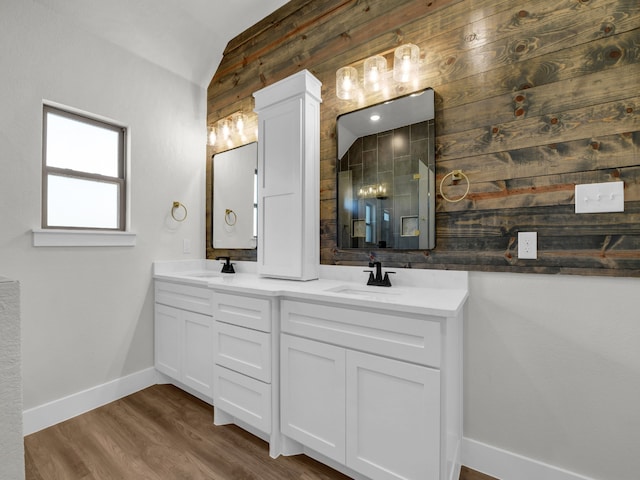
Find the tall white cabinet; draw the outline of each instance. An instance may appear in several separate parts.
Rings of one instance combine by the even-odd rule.
[[[257,269],[261,276],[301,280],[317,279],[319,274],[319,192],[320,122],[321,82],[308,71],[304,70],[254,93],[255,101],[255,110],[258,114],[259,126],[258,159],[258,228]]]

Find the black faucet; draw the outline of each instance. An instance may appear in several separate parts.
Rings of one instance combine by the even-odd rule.
[[[220,257],[217,257],[218,260],[225,260],[225,262],[222,267],[221,273],[235,273],[234,266],[233,268],[233,264],[230,263],[230,257],[228,256],[224,256]]]
[[[379,286],[390,287],[391,283],[389,277],[389,273],[393,274],[394,272],[385,272],[384,276],[383,278],[382,271],[382,267],[381,262],[377,261],[373,262],[369,262],[369,268],[375,268],[375,276],[373,271],[369,270],[364,271],[370,273],[367,285],[374,286]]]

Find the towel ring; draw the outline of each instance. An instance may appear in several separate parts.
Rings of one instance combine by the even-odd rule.
[[[180,203],[181,202],[174,201],[172,205],[171,214],[172,217],[175,221],[180,222],[184,221],[187,217],[188,214],[186,206]],[[176,217],[176,211],[180,209],[184,209],[184,215],[180,218]]]
[[[226,224],[230,226],[234,226],[236,224],[237,220],[237,214],[231,209],[225,209],[225,213],[224,220]]]
[[[441,181],[440,186],[440,194],[444,200],[451,203],[455,203],[461,201],[466,197],[469,192],[470,188],[470,183],[469,179],[466,174],[464,174],[462,170],[453,170],[444,176]],[[467,181],[467,187],[465,192],[460,198],[456,199],[451,199],[446,196],[443,192],[443,185],[445,181],[450,175],[455,182],[463,178]]]

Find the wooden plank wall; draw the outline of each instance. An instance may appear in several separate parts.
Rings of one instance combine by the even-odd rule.
[[[372,255],[388,266],[400,267],[627,276],[640,276],[640,47],[640,2],[636,0],[393,0],[293,0],[231,41],[208,89],[208,124],[239,110],[253,111],[252,92],[306,68],[322,81],[321,138],[321,264],[364,265]],[[336,157],[335,116],[381,100],[372,95],[359,104],[335,98],[335,71],[343,65],[353,65],[362,73],[363,60],[376,53],[390,54],[397,45],[410,42],[420,46],[424,55],[419,88],[433,87],[436,93],[437,181],[454,169],[462,169],[470,180],[470,192],[462,202],[450,203],[437,196],[437,246],[433,251],[339,250],[336,246]],[[624,180],[625,213],[574,214],[574,184]],[[538,231],[538,260],[517,260],[517,231]],[[255,251],[217,251],[207,247],[207,258],[229,253],[236,259],[255,259]],[[207,188],[207,245],[210,245],[211,184]],[[463,184],[446,186],[445,196],[453,199],[467,187]],[[209,146],[208,158],[217,150]]]

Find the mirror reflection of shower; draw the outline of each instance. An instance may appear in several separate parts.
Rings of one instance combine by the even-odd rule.
[[[435,134],[434,93],[431,88],[420,92],[342,115],[337,119],[338,153],[338,247],[345,249],[351,248],[430,249],[435,248]]]

